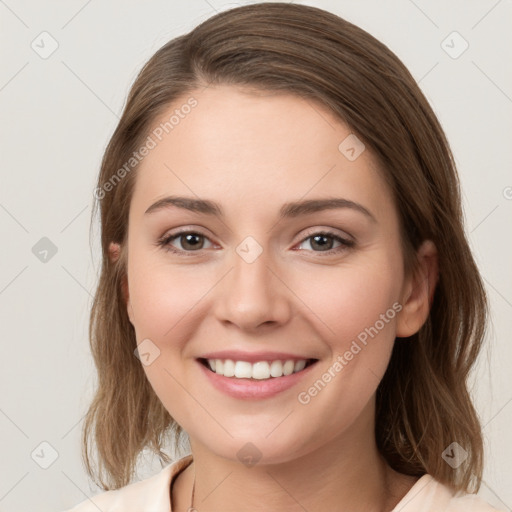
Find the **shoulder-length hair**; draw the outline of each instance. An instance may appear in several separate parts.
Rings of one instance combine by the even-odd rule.
[[[234,84],[258,90],[291,93],[326,106],[360,138],[376,158],[393,195],[399,216],[406,275],[416,270],[415,253],[421,242],[430,238],[437,246],[440,274],[427,321],[417,333],[407,338],[396,338],[389,366],[377,389],[375,431],[378,449],[392,468],[404,474],[420,476],[426,473],[458,490],[474,492],[480,488],[483,466],[482,429],[468,390],[468,376],[483,343],[488,315],[486,292],[465,235],[459,181],[453,157],[441,125],[413,77],[394,53],[364,30],[335,15],[315,7],[281,3],[263,3],[239,7],[214,15],[186,34],[173,39],[159,49],[141,69],[129,93],[122,116],[105,150],[97,185],[95,212],[100,208],[102,265],[90,317],[90,344],[98,376],[97,388],[82,428],[82,453],[88,474],[105,490],[122,487],[132,480],[140,452],[148,447],[164,463],[172,461],[162,449],[164,441],[173,436],[177,448],[183,431],[161,403],[149,383],[138,358],[133,355],[137,344],[134,330],[128,319],[122,289],[126,273],[125,244],[132,191],[137,168],[124,165],[147,138],[155,120],[179,99],[208,84]],[[443,459],[443,451],[455,441],[467,452],[467,459],[455,469]],[[115,262],[109,259],[109,242],[120,243],[121,255]],[[90,445],[96,444],[99,465],[97,475],[89,457]]]

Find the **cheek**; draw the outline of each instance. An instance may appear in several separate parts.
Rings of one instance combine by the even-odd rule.
[[[188,348],[188,343],[194,336],[200,322],[200,316],[204,314],[204,297],[212,286],[211,272],[204,272],[189,266],[186,271],[157,262],[147,256],[133,253],[128,268],[130,295],[130,301],[133,311],[137,343],[147,348],[146,352],[150,354],[143,367],[148,380],[163,404],[173,417],[182,420],[193,416],[197,411],[197,405],[183,389],[190,387],[185,369],[182,363]]]
[[[331,390],[343,388],[344,393],[352,389],[354,396],[369,397],[374,392],[387,367],[395,339],[397,314],[402,308],[398,302],[401,279],[400,267],[393,260],[383,256],[370,261],[361,261],[353,265],[346,265],[320,272],[312,273],[306,283],[296,283],[297,295],[302,298],[310,311],[308,316],[316,327],[318,336],[322,339],[331,359],[331,363],[339,362],[329,373],[337,375]]]
[[[401,280],[399,270],[392,264],[366,263],[362,262],[355,265],[348,265],[321,271],[311,272],[307,281],[297,281],[295,288],[299,297],[304,297],[304,301],[314,314],[324,325],[328,338],[344,340],[350,337],[355,337],[366,328],[374,325],[381,315],[386,313],[398,299]],[[394,325],[395,314],[393,309],[390,314],[392,321],[385,324],[388,331],[390,325]]]
[[[330,355],[330,360],[326,361],[312,379],[304,383],[297,398],[301,408],[308,413],[305,421],[313,430],[317,430],[327,437],[348,427],[362,412],[375,392],[387,368],[395,339],[396,316],[402,306],[397,302],[400,278],[399,269],[388,268],[384,273],[385,265],[366,265],[356,268],[340,268],[338,272],[332,272],[324,278],[308,280],[307,304],[317,317],[315,325]],[[306,287],[297,294],[306,298]]]
[[[143,338],[152,338],[157,343],[164,339],[173,339],[173,343],[179,345],[179,340],[184,338],[184,331],[193,324],[198,310],[198,304],[212,286],[210,273],[198,269],[192,270],[192,266],[185,270],[152,261],[148,258],[134,256],[129,267],[128,271],[131,278],[129,282],[130,300],[133,311],[135,328],[138,342]]]

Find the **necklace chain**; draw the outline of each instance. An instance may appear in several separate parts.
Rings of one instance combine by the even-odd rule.
[[[198,512],[193,506],[194,497],[195,493],[195,487],[196,479],[195,470],[194,473],[194,477],[191,496],[190,506],[187,511],[188,512]]]

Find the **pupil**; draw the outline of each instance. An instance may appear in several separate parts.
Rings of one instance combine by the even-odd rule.
[[[323,235],[318,235],[313,237],[314,243],[318,243],[318,239],[322,239],[324,240],[330,238],[329,236]],[[326,250],[324,249],[330,250],[328,249],[332,248],[332,241],[331,239],[331,243],[324,244],[320,243],[320,248]],[[328,247],[325,246],[327,245]]]
[[[184,248],[187,244],[193,249],[197,249],[198,244],[196,243],[195,245],[194,243],[190,244],[191,238],[192,240],[195,238],[197,242],[197,239],[201,236],[194,234],[186,234],[188,235],[184,235],[186,242],[187,243],[183,244]]]

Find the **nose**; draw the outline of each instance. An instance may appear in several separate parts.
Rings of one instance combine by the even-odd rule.
[[[286,285],[285,280],[274,267],[264,253],[252,262],[248,262],[235,253],[232,262],[232,267],[222,280],[217,287],[214,303],[214,312],[218,320],[225,324],[232,324],[247,332],[254,332],[271,327],[283,326],[289,321],[292,315],[292,306],[289,299],[294,296]]]

